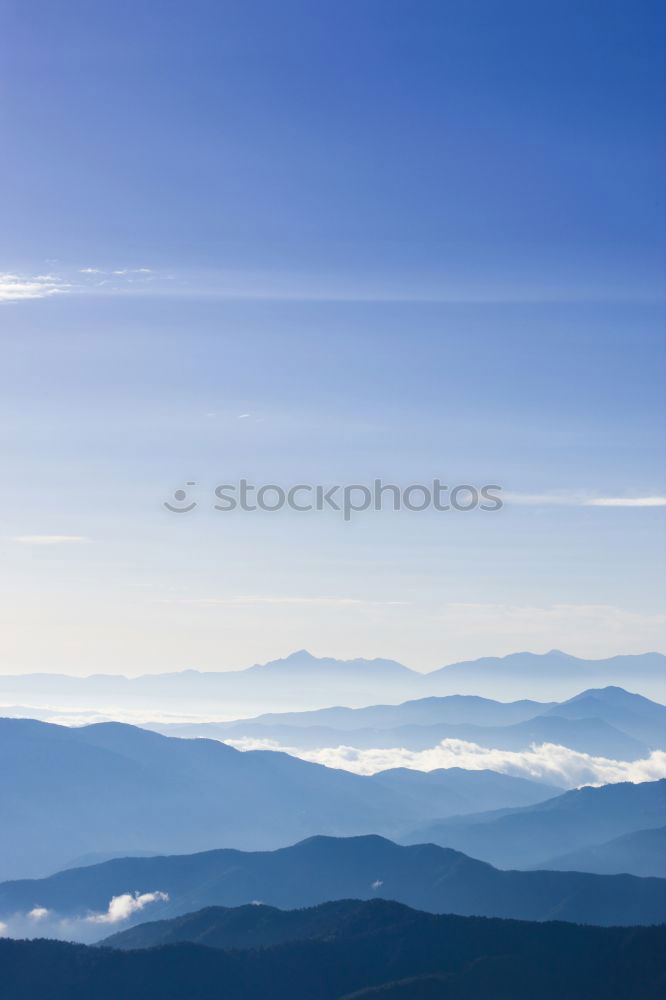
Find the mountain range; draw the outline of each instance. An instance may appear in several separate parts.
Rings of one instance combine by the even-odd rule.
[[[635,693],[630,692],[618,686],[609,686],[602,689],[587,690],[562,703],[550,706],[545,713],[572,720],[579,719],[598,718],[626,734],[646,744],[651,748],[666,749],[666,707]]]
[[[528,652],[515,653],[504,657],[488,657],[449,665],[434,672],[435,677],[448,685],[451,693],[477,693],[492,697],[529,697],[561,700],[572,697],[583,688],[616,685],[627,685],[633,690],[640,689],[642,694],[662,702],[666,693],[665,655],[653,652],[637,655],[620,655],[605,659],[592,660],[580,659],[557,649],[541,655]]]
[[[108,932],[113,897],[130,901],[125,917],[134,922],[148,915],[168,919],[208,905],[239,906],[257,901],[281,908],[299,908],[343,898],[396,900],[427,912],[506,917],[539,921],[555,919],[603,925],[648,924],[666,922],[666,879],[549,871],[502,871],[457,851],[428,844],[401,846],[375,835],[347,838],[313,837],[287,848],[269,852],[249,852],[226,849],[190,855],[116,859],[98,865],[66,870],[45,879],[0,883],[0,918],[11,928],[36,910],[45,916],[38,929],[53,935],[90,939]],[[151,910],[131,906],[131,900],[144,897]]]
[[[149,727],[166,734],[194,737],[203,736],[226,740],[241,739],[270,740],[281,746],[304,750],[351,745],[357,748],[386,748],[399,747],[415,750],[429,749],[445,739],[464,740],[483,747],[520,751],[534,744],[552,743],[595,756],[631,761],[647,757],[652,749],[666,749],[666,707],[617,687],[588,690],[561,704],[524,701],[504,703],[473,696],[430,697],[394,705],[379,705],[355,709],[339,707],[300,713],[271,713],[251,719],[220,723],[157,724]]]
[[[464,851],[500,867],[545,867],[552,858],[604,844],[613,838],[640,831],[663,827],[666,822],[666,778],[655,782],[609,784],[599,787],[583,787],[531,806],[487,812],[474,816],[461,816],[420,826],[403,840],[409,843],[431,842]]]
[[[546,860],[542,867],[554,870],[570,870],[609,874],[629,873],[641,876],[655,876],[666,879],[666,826],[662,826],[628,833],[601,844],[597,844]]]
[[[378,697],[394,702],[431,695],[474,694],[497,699],[533,698],[549,700],[569,698],[586,687],[625,684],[647,696],[666,701],[666,659],[660,652],[587,661],[556,650],[541,655],[525,652],[452,664],[427,673],[419,673],[391,660],[340,660],[313,656],[303,649],[285,658],[241,670],[223,672],[190,670],[129,678],[119,675],[93,675],[81,678],[52,673],[0,676],[0,703],[30,705],[33,709],[88,710],[115,713],[122,710],[183,713],[228,719],[264,711],[321,708],[333,705],[359,706],[377,703]]]
[[[460,740],[484,747],[520,751],[534,744],[552,743],[595,756],[630,761],[641,759],[649,755],[651,747],[598,718],[567,719],[549,714],[509,726],[480,726],[468,724],[404,725],[392,728],[339,730],[323,726],[294,726],[249,722],[159,725],[149,727],[168,735],[205,736],[223,740],[268,740],[286,748],[304,750],[351,745],[360,749],[385,748],[404,748],[417,751],[433,748],[446,739]]]
[[[4,764],[0,775],[0,874],[2,878],[45,875],[88,853],[187,852],[230,846],[269,850],[317,833],[342,835],[377,832],[393,836],[429,819],[494,807],[534,803],[555,794],[557,790],[547,785],[489,772],[437,772],[426,779],[418,772],[366,777],[304,761],[283,753],[252,751],[243,753],[215,740],[172,738],[124,724],[106,723],[76,728],[23,719],[0,719],[0,752]]]

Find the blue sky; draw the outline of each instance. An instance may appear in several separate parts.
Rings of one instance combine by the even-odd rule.
[[[222,669],[279,656],[304,646],[321,655],[392,656],[421,669],[472,656],[557,646],[589,657],[664,647],[664,498],[663,161],[663,9],[656,3],[268,3],[8,3],[2,64],[2,126],[8,153],[0,166],[3,224],[0,262],[3,589],[2,669],[137,672],[193,667]],[[208,502],[213,486],[245,477],[261,482],[498,482],[512,500],[497,514],[363,513],[347,525],[332,513],[220,514]],[[161,503],[188,480],[196,481],[197,510],[181,518],[165,512]]]

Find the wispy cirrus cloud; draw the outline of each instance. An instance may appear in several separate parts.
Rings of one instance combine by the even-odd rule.
[[[146,276],[154,273],[153,268],[141,267],[124,267],[107,269],[98,267],[88,266],[77,269],[79,274],[88,275],[111,275],[121,277],[135,275],[142,275]]]
[[[47,298],[62,294],[91,294],[98,293],[107,294],[120,293],[134,289],[139,289],[158,275],[150,267],[120,267],[107,269],[94,266],[62,268],[55,273],[0,272],[0,303],[19,302]]]
[[[512,633],[517,630],[527,634],[540,633],[546,625],[556,626],[563,630],[586,625],[594,628],[615,631],[631,626],[645,630],[666,626],[666,613],[637,612],[607,604],[586,604],[560,603],[548,605],[527,605],[481,602],[451,602],[441,608],[436,617],[451,627],[467,623],[483,631],[507,631]]]
[[[657,494],[640,496],[594,496],[582,491],[561,491],[550,493],[537,493],[503,492],[502,499],[508,504],[513,504],[523,506],[564,506],[587,507],[616,507],[639,508],[666,506],[666,495]]]
[[[236,595],[232,596],[180,598],[165,599],[164,603],[206,606],[242,606],[265,605],[281,605],[335,607],[361,607],[404,606],[408,602],[370,600],[358,598],[344,597],[326,597],[267,595]]]
[[[435,610],[435,617],[449,639],[464,641],[471,637],[492,647],[494,653],[499,648],[508,653],[528,644],[543,651],[564,646],[578,655],[594,658],[613,655],[619,648],[642,652],[663,648],[666,637],[666,613],[659,611],[645,611],[603,604],[577,604],[565,602],[539,605],[484,602],[451,602]]]
[[[45,298],[69,291],[72,287],[70,283],[54,274],[42,274],[26,275],[5,272],[0,274],[0,302],[17,302]]]
[[[586,502],[585,506],[616,507],[657,507],[666,506],[666,496],[645,496],[643,497],[604,497],[591,499]]]
[[[248,301],[476,304],[542,303],[596,300],[611,301],[655,301],[655,292],[648,287],[622,289],[616,285],[611,289],[606,285],[595,288],[581,288],[572,282],[547,288],[485,278],[473,283],[442,274],[411,276],[402,269],[389,268],[373,274],[360,272],[354,267],[322,269],[287,269],[277,266],[263,269],[222,266],[205,269],[180,268],[174,274],[144,266],[93,264],[63,266],[62,270],[69,278],[59,277],[68,291],[109,294],[127,292],[132,282],[151,282],[150,295],[189,296],[235,301]],[[43,297],[48,293],[13,289],[13,299]],[[24,278],[10,274],[15,281],[38,282],[41,276]]]

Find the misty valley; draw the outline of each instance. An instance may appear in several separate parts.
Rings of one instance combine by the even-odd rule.
[[[82,687],[93,689],[97,679],[51,678],[50,702],[25,717],[26,706],[7,704],[0,722],[2,821],[0,828],[0,956],[6,973],[0,996],[29,997],[45,985],[52,997],[138,995],[144,977],[159,985],[154,996],[181,997],[185,976],[189,998],[260,998],[425,997],[499,996],[509,981],[513,996],[562,996],[556,954],[568,956],[581,971],[568,996],[628,996],[640,981],[643,997],[657,996],[666,971],[662,951],[666,910],[666,708],[655,700],[613,684],[581,690],[564,700],[539,700],[541,679],[525,680],[526,697],[510,702],[462,692],[343,708],[344,692],[364,686],[369,669],[383,691],[383,664],[339,663],[299,654],[218,682],[243,686],[246,674],[264,676],[260,700],[270,685],[295,692],[288,710],[224,721],[226,702],[209,696],[213,678],[197,674],[146,678],[159,709],[140,726],[98,719],[104,695],[94,713],[78,701]],[[294,684],[294,672],[335,685],[338,668],[340,689],[333,708],[300,709],[303,687]],[[470,664],[468,683],[462,670],[451,668],[462,691],[475,688],[481,666]],[[162,721],[177,687],[181,721]],[[17,678],[2,677],[0,694],[5,701],[16,692]],[[615,668],[597,663],[594,677],[616,681]],[[585,681],[593,673],[588,663],[565,663]],[[295,984],[278,987],[288,968],[299,970]],[[562,653],[547,664],[553,688]],[[59,993],[49,969],[65,969]],[[511,657],[497,661],[497,671],[515,670]],[[199,684],[208,686],[207,717]],[[658,679],[656,653],[648,663]]]

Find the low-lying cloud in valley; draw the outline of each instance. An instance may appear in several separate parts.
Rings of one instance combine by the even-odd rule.
[[[651,781],[666,777],[666,751],[655,750],[646,758],[629,762],[594,756],[551,743],[533,745],[522,751],[486,748],[460,739],[446,739],[431,749],[416,751],[403,748],[361,749],[346,745],[310,750],[281,746],[274,741],[244,738],[224,741],[240,750],[265,749],[286,752],[301,759],[367,776],[391,768],[406,768],[424,771],[455,767],[471,770],[489,769],[498,772],[549,783],[566,789],[587,785],[597,785],[626,781],[634,782]]]
[[[0,936],[10,936],[14,938],[26,938],[45,937],[89,943],[94,942],[109,933],[105,928],[109,925],[121,924],[153,903],[169,901],[169,894],[161,891],[155,891],[147,893],[129,892],[111,898],[106,911],[87,914],[75,917],[68,917],[39,905],[34,906],[30,911],[15,913],[4,921],[0,921]]]
[[[112,898],[105,913],[92,914],[86,918],[87,922],[102,924],[113,924],[121,922],[127,919],[133,914],[142,910],[148,905],[159,900],[166,902],[170,899],[167,893],[159,891],[148,893],[126,893]]]

